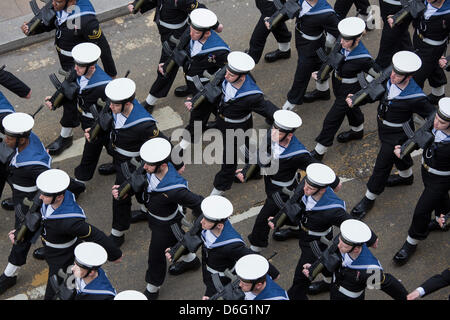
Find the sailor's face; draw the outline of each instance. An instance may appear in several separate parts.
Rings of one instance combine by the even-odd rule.
[[[43,201],[43,204],[47,205],[51,204],[51,203],[53,199],[53,197],[50,197],[42,194],[38,197]]]
[[[226,70],[225,78],[228,82],[232,83],[236,81],[237,80],[239,76],[233,73],[228,70]]]
[[[65,2],[69,0],[52,0],[52,4],[55,11],[59,11],[63,10],[66,4],[67,3]]]
[[[122,104],[118,104],[110,102],[112,103],[110,103],[110,107],[111,111],[115,114],[117,114],[121,113],[122,109]]]
[[[155,172],[156,166],[148,164],[149,163],[145,163],[144,166],[144,170],[149,174],[151,174]]]
[[[4,140],[6,145],[9,147],[14,149],[16,146],[16,141],[18,138],[6,135],[5,134],[5,138]]]
[[[405,77],[404,75],[400,75],[393,71],[392,71],[390,76],[390,80],[392,84],[397,84],[401,83],[404,79]]]
[[[353,40],[348,40],[341,38],[341,44],[342,48],[347,49],[345,50],[349,50],[352,46],[353,44]]]
[[[442,119],[436,114],[435,117],[433,125],[434,125],[434,129],[443,131],[449,129],[450,123],[450,122],[446,121]]]
[[[74,264],[72,268],[73,275],[75,276],[75,277],[80,279],[85,277],[86,276],[88,271],[85,269],[80,267],[76,264]]]
[[[76,64],[75,65],[75,70],[77,74],[78,77],[79,75],[79,77],[85,74],[87,67],[83,67]]]
[[[318,190],[319,189],[311,186],[305,181],[305,184],[303,189],[306,196],[310,196],[315,194]]]
[[[205,218],[202,218],[201,223],[203,231],[204,230],[211,230],[213,228],[214,224],[213,222]]]
[[[199,41],[201,38],[203,34],[203,32],[195,29],[191,26],[190,29],[190,33],[191,39],[195,41]]]
[[[342,254],[349,253],[352,249],[353,247],[345,243],[340,239],[342,238],[339,238],[338,248],[339,250]]]

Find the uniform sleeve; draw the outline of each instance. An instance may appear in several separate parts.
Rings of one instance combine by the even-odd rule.
[[[437,274],[433,276],[424,282],[421,286],[424,290],[426,295],[430,294],[438,290],[447,286],[450,286],[450,268],[445,269],[441,274]]]
[[[101,51],[101,59],[103,64],[104,70],[109,76],[114,77],[117,75],[116,67],[114,62],[109,44],[98,21],[95,17],[87,16],[82,18],[82,26],[81,31],[85,40],[96,44],[100,47]]]
[[[380,289],[384,292],[390,296],[395,300],[406,300],[408,293],[407,291],[401,282],[389,273],[384,273],[382,272],[381,276],[382,280],[381,281],[381,285]]]
[[[194,216],[197,217],[202,213],[201,207],[201,203],[203,199],[203,196],[199,195],[196,194],[185,188],[181,188],[183,189],[177,189],[174,193],[175,202],[184,207],[190,208],[191,209]]]
[[[279,110],[279,108],[271,102],[267,100],[265,100],[263,95],[262,94],[258,94],[253,96],[256,98],[252,99],[252,104],[248,107],[251,109],[249,110],[257,113],[273,122],[273,115],[275,111]]]
[[[142,14],[155,8],[157,4],[156,1],[157,0],[148,0],[144,2],[140,9],[140,11]],[[134,1],[133,5],[136,6],[136,5],[138,1]]]
[[[334,12],[330,14],[329,14],[325,20],[325,23],[324,28],[326,32],[330,34],[335,38],[337,39],[340,34],[338,27],[339,19],[336,13]]]
[[[22,98],[26,97],[30,92],[31,90],[26,84],[11,73],[5,70],[1,70],[3,71],[0,71],[0,84],[18,96]]]
[[[426,119],[433,114],[436,110],[436,109],[433,104],[429,101],[427,97],[423,97],[425,98],[417,99],[414,103],[413,108],[413,112],[416,113],[422,117],[422,118]]]

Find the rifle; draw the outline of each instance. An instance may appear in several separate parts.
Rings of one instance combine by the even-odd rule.
[[[136,169],[133,173],[130,173],[128,162],[125,162],[121,164],[122,173],[126,179],[120,186],[118,189],[119,193],[119,200],[122,200],[128,194],[132,191],[136,194],[144,189],[147,182],[146,176],[144,175],[145,171],[144,167],[145,163],[144,161],[138,162],[133,158],[130,162],[134,165]]]
[[[268,21],[270,26],[270,30],[273,30],[274,27],[275,29],[284,18],[293,19],[301,9],[300,4],[299,6],[298,1],[294,0],[287,0],[284,4],[279,0],[273,0],[274,4],[277,9],[277,11],[266,21]]]
[[[61,106],[63,101],[64,97],[70,100],[74,100],[79,91],[79,86],[76,80],[77,76],[75,69],[73,69],[67,73],[63,82],[61,83],[57,76],[53,73],[49,75],[50,80],[56,89],[56,91],[49,100],[52,104],[52,110],[55,110]]]
[[[53,300],[73,300],[76,294],[76,290],[74,284],[73,285],[74,279],[73,273],[65,273],[60,269],[57,274],[52,275],[49,279],[50,284],[53,289],[55,293]],[[62,278],[62,282],[59,281],[59,277]],[[73,287],[72,289],[69,287]]]
[[[313,263],[311,265],[309,269],[309,273],[308,280],[313,281],[317,276],[325,267],[329,272],[334,271],[341,261],[340,257],[336,253],[338,248],[339,240],[339,233],[332,241],[328,248],[323,251],[320,257]]]
[[[290,195],[289,199],[285,202],[283,202],[279,193],[274,193],[272,196],[274,201],[280,208],[279,212],[275,215],[271,222],[273,222],[275,226],[275,230],[277,230],[283,225],[288,217],[293,223],[297,218],[297,216],[301,209],[299,204],[297,203],[299,199],[304,185],[303,183],[299,183],[294,190]]]
[[[346,57],[339,51],[341,50],[340,37],[338,37],[333,48],[327,56],[323,48],[316,49],[316,52],[321,61],[323,62],[317,74],[317,78],[319,82],[323,82],[328,79],[331,72],[338,69],[344,61]]]
[[[195,253],[202,243],[202,240],[199,235],[202,230],[201,221],[203,218],[203,213],[196,218],[196,219],[192,226],[188,231],[189,232],[184,233],[180,227],[175,223],[170,226],[174,235],[178,240],[177,244],[171,247],[169,253],[172,258],[172,262],[174,263],[184,254],[188,252]]]
[[[6,65],[2,65],[0,68],[0,71],[3,71],[6,67]]]
[[[212,274],[212,279],[215,287],[218,292],[212,296],[210,300],[245,300],[245,295],[239,285],[240,281],[239,277],[235,276],[229,269],[225,269],[224,273],[231,281],[227,285],[223,286],[219,277],[217,273]]]
[[[133,8],[132,14],[136,14],[140,9],[146,0],[137,0],[133,2],[134,10]]]
[[[434,138],[434,135],[430,132],[434,125],[434,112],[419,129],[415,133],[411,128],[408,122],[403,123],[402,126],[404,131],[409,138],[402,144],[401,149],[400,157],[401,159],[412,152],[414,150],[418,148],[425,149]]]
[[[193,79],[194,84],[198,91],[198,93],[191,99],[192,105],[192,109],[196,109],[206,98],[210,103],[214,103],[218,97],[222,94],[222,88],[218,85],[224,80],[226,71],[226,67],[221,67],[212,77],[205,69],[204,76],[209,78],[210,82],[205,85],[201,82],[198,75],[194,76]]]
[[[370,83],[366,81],[365,77],[363,72],[358,74],[358,80],[361,87],[362,88],[351,97],[352,103],[352,107],[359,106],[365,98],[369,96],[372,100],[376,100],[385,92],[386,88],[384,82],[390,77],[392,70],[392,66],[385,68],[379,76],[374,79]]]
[[[96,104],[102,107],[100,113],[99,113],[95,104],[91,104],[90,110],[94,118],[94,122],[89,132],[90,134],[90,140],[91,142],[96,140],[98,136],[101,131],[105,132],[109,131],[112,125],[113,121],[113,117],[109,107],[110,102],[108,99],[105,103],[99,98]]]
[[[39,229],[41,222],[42,216],[39,210],[42,205],[42,200],[38,197],[40,197],[40,192],[37,192],[34,197],[32,201],[27,198],[22,201],[28,208],[27,213],[24,215],[20,204],[15,207],[16,214],[20,220],[21,226],[15,237],[17,242],[21,242],[25,241],[26,236],[28,232],[35,233]]]
[[[450,55],[445,58],[447,62],[446,66],[443,68],[446,69],[450,67]],[[1,68],[0,70],[1,72]]]
[[[402,9],[392,16],[393,22],[394,20],[393,25],[397,25],[402,21],[409,15],[414,19],[418,17],[421,12],[426,9],[424,2],[421,0],[400,0],[402,7]]]
[[[187,28],[180,37],[179,40],[172,36],[168,39],[177,46],[172,50],[167,40],[163,44],[163,50],[169,57],[163,66],[164,74],[165,78],[170,73],[175,66],[182,67],[185,63],[189,56],[188,52],[185,49],[191,39],[190,32],[189,28]]]
[[[39,8],[35,0],[31,0],[29,3],[33,13],[35,15],[30,22],[27,23],[28,29],[28,33],[25,35],[29,36],[33,34],[38,26],[42,23],[47,27],[51,25],[52,21],[56,17],[56,13],[53,8],[52,2],[51,0],[45,1],[47,3],[41,8]]]

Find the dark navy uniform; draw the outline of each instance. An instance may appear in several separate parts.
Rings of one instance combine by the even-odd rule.
[[[282,288],[274,281],[272,279],[269,275],[266,275],[266,284],[265,288],[252,300],[258,301],[263,300],[289,300],[289,298],[287,292]]]
[[[450,268],[445,269],[441,274],[437,274],[433,276],[424,282],[418,289],[422,289],[422,291],[420,295],[422,297],[426,295],[430,294],[440,289],[450,285]]]
[[[23,82],[14,75],[4,69],[0,71],[0,84],[18,96],[22,98],[24,98],[30,93],[31,89]]]
[[[53,211],[49,204],[41,206],[42,220],[42,237],[45,247],[45,258],[49,266],[49,278],[53,275],[58,273],[60,269],[65,273],[69,266],[73,264],[74,260],[74,248],[82,241],[91,241],[100,244],[108,252],[108,261],[114,261],[118,259],[122,256],[122,252],[114,244],[103,232],[86,222],[86,216],[82,208],[76,203],[74,195],[70,191],[66,191],[64,195],[64,199],[61,205],[57,209]],[[53,288],[48,281],[45,295],[45,299],[52,299],[54,295]]]
[[[0,131],[3,135],[5,133],[4,128],[2,122],[4,118],[5,117],[9,114],[15,112],[14,108],[0,90]],[[7,176],[7,164],[0,164],[0,198],[1,196],[3,191]]]
[[[224,191],[229,190],[233,182],[238,162],[238,153],[242,145],[243,141],[248,149],[249,144],[249,136],[245,137],[245,141],[236,137],[228,137],[226,131],[242,129],[245,132],[253,127],[253,121],[252,112],[255,112],[272,121],[273,113],[279,108],[269,101],[264,99],[263,91],[257,86],[251,75],[247,74],[246,78],[241,87],[235,92],[234,96],[227,95],[227,86],[234,86],[225,79],[222,84],[222,96],[217,109],[217,126],[223,136],[223,162],[220,170],[216,175],[214,179],[214,186],[217,190]],[[228,159],[231,152],[235,155],[232,162]],[[227,148],[234,147],[234,151]],[[229,142],[229,138],[234,139]]]
[[[351,6],[354,4],[356,8],[358,14],[363,15],[367,15],[368,13],[368,9],[370,6],[370,4],[368,0],[336,0],[334,7],[334,9],[336,13],[340,19],[344,19],[347,15],[350,10]]]

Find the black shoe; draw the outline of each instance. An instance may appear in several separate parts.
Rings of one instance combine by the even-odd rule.
[[[277,241],[284,241],[289,239],[296,238],[298,239],[300,236],[300,230],[296,230],[289,228],[284,228],[277,231],[276,231],[272,234],[272,238]]]
[[[319,100],[330,100],[330,89],[328,89],[325,91],[320,91],[316,89],[315,90],[308,92],[305,93],[302,100],[306,103],[310,103]]]
[[[337,141],[341,143],[345,143],[350,141],[353,140],[360,140],[362,139],[364,134],[364,130],[359,131],[357,132],[352,130],[348,130],[339,134],[337,137]]]
[[[145,109],[148,113],[152,114],[154,110],[154,105],[149,105],[144,99],[144,101],[140,103]]]
[[[73,142],[73,136],[72,136],[65,138],[61,137],[63,136],[59,136],[56,140],[46,147],[47,148],[50,155],[58,155],[71,146]]]
[[[36,249],[33,251],[33,257],[38,260],[45,260],[45,247],[41,247]]]
[[[115,236],[111,234],[110,236],[109,234],[109,238],[113,241],[115,245],[119,248],[121,247],[125,240],[125,236],[123,235],[119,237]]]
[[[144,290],[143,294],[147,297],[148,300],[157,300],[159,295],[159,291],[152,293],[147,290]]]
[[[174,91],[175,96],[180,97],[185,97],[191,93],[188,86],[186,85],[182,85],[184,86],[177,87]]]
[[[116,172],[116,171],[115,167],[113,163],[107,163],[100,165],[98,168],[98,173],[101,175],[110,175]]]
[[[286,51],[282,51],[278,49],[277,50],[267,53],[264,57],[265,61],[269,63],[274,62],[280,59],[286,59],[290,58],[291,54],[291,49],[290,49]]]
[[[410,177],[404,178],[397,174],[394,174],[389,176],[387,181],[386,184],[387,187],[392,187],[402,185],[412,185],[414,180],[414,176],[412,174]]]
[[[324,280],[320,281],[313,282],[309,285],[307,294],[314,295],[319,294],[324,292],[328,292],[330,289],[330,283],[326,283]]]
[[[86,187],[84,183],[71,178],[70,180],[70,184],[68,189],[74,194],[76,199],[78,199],[79,195],[82,193],[86,190]]]
[[[442,96],[437,96],[433,94],[429,94],[428,96],[428,100],[431,101],[429,102],[435,105],[438,105],[440,99],[446,96],[444,95],[446,94],[440,95]]]
[[[351,214],[354,218],[358,219],[362,219],[372,208],[374,204],[375,200],[371,200],[364,196],[364,198],[352,209]]]
[[[3,273],[0,277],[0,294],[2,294],[8,289],[15,285],[17,280],[17,276],[9,277],[8,277]]]
[[[132,210],[131,212],[131,216],[130,223],[135,223],[143,221],[148,221],[148,216],[147,212],[146,212],[139,210]]]
[[[320,154],[314,149],[311,151],[310,152],[311,156],[317,160],[319,161],[323,161],[322,160],[324,156],[324,154]]]
[[[198,257],[195,258],[195,259],[190,262],[180,261],[176,263],[171,265],[169,268],[169,274],[174,275],[179,275],[189,270],[194,270],[198,269],[201,265],[200,261]]]
[[[412,245],[406,241],[403,245],[401,249],[397,252],[393,258],[394,262],[399,265],[403,265],[406,264],[409,259],[413,254],[415,251],[417,247],[417,245]]]
[[[4,200],[1,203],[1,207],[6,210],[9,211],[14,211],[14,205],[13,200],[12,198],[8,198]]]
[[[217,126],[217,121],[215,120],[213,121],[211,121],[207,122],[206,127],[206,129],[215,129],[219,128]]]

